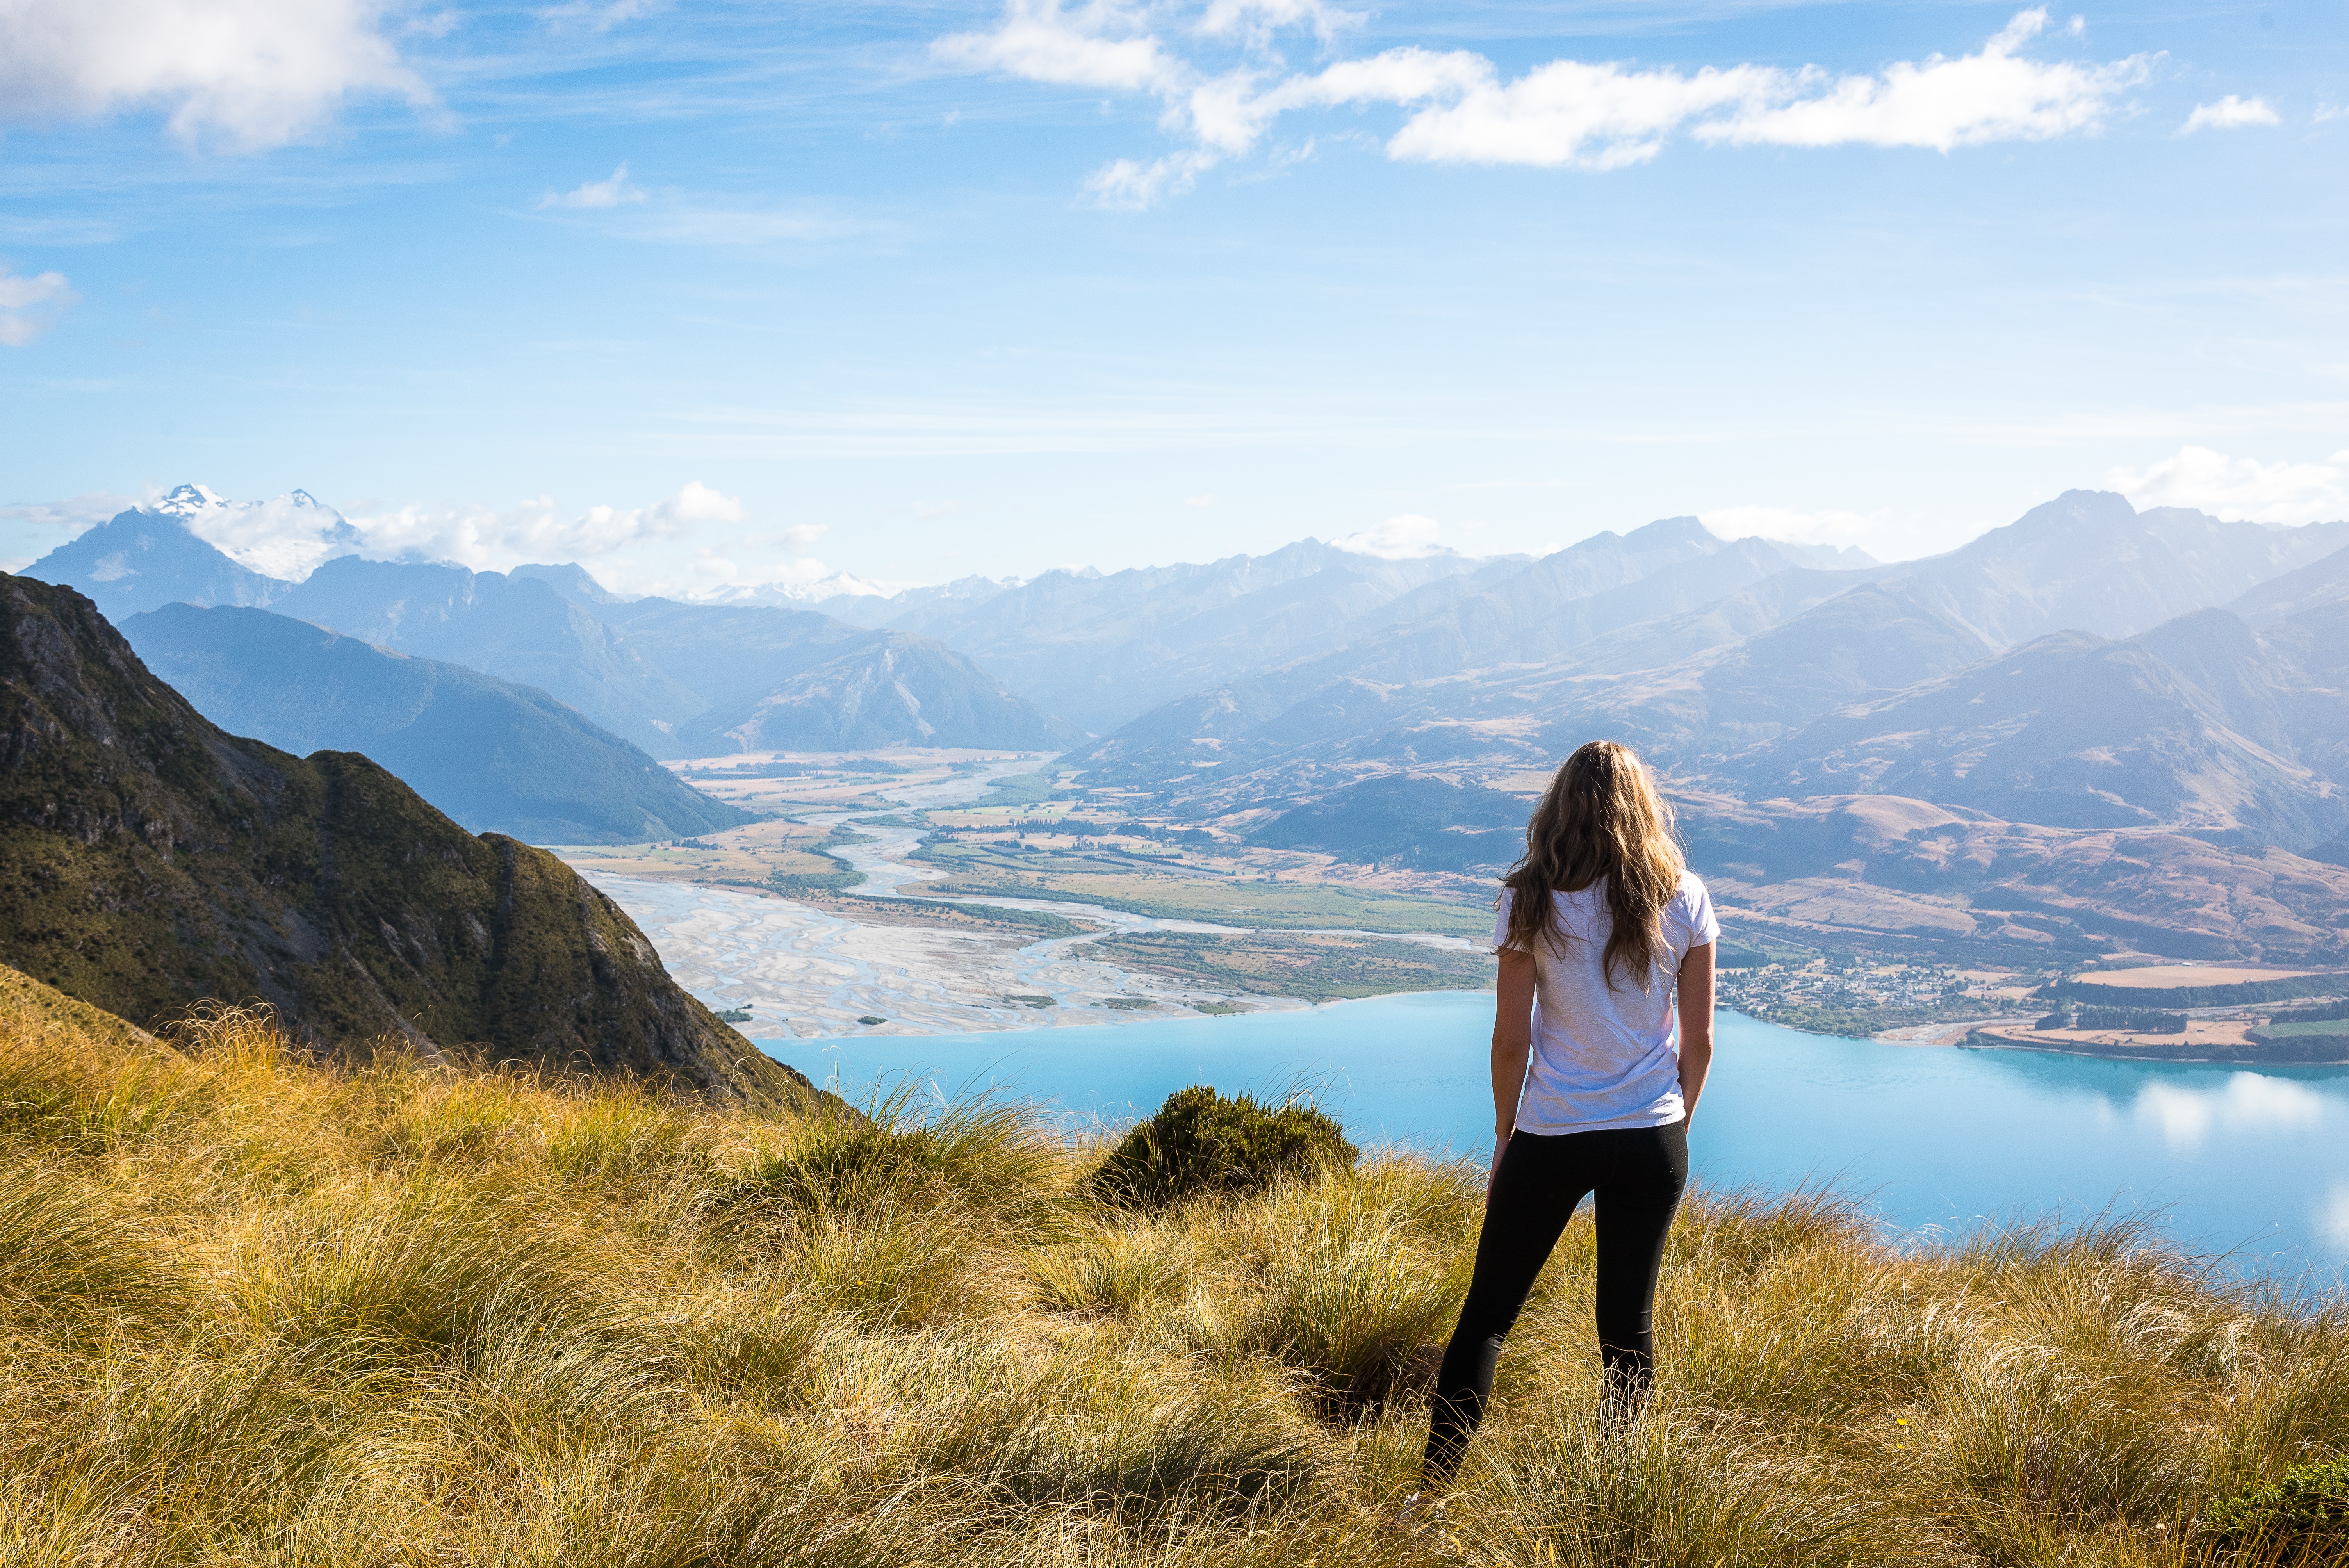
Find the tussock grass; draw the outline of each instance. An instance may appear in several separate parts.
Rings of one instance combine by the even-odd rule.
[[[2128,1225],[2023,1228],[1949,1248],[1889,1248],[1860,1207],[1831,1192],[1698,1197],[1676,1231],[1662,1287],[1660,1384],[1628,1432],[1599,1419],[1587,1218],[1571,1226],[1505,1358],[1495,1406],[1437,1533],[1406,1538],[1384,1523],[1414,1480],[1428,1377],[1460,1298],[1481,1214],[1480,1171],[1393,1153],[1161,1206],[1110,1205],[1092,1194],[1107,1143],[1064,1138],[1005,1101],[925,1108],[907,1097],[778,1122],[672,1099],[628,1084],[450,1069],[388,1047],[358,1067],[313,1063],[255,1014],[214,1007],[158,1041],[18,982],[0,999],[0,1561],[12,1564],[554,1564],[645,1568],[730,1565],[1114,1564],[1936,1565],[2321,1563],[2341,1557],[2323,1500],[2349,1445],[2349,1317],[2231,1288]]]

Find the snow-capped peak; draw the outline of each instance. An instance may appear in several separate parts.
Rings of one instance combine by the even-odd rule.
[[[181,484],[146,510],[166,514],[188,517],[211,510],[234,505],[202,484]]]
[[[250,570],[285,581],[301,581],[326,559],[357,552],[363,542],[362,534],[339,513],[301,489],[264,502],[233,501],[200,484],[181,484],[143,510],[179,518],[190,531]]]

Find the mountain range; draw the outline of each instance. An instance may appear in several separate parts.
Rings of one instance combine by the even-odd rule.
[[[830,750],[903,745],[1050,750],[1081,739],[1081,732],[1011,692],[970,657],[919,634],[859,626],[812,611],[776,606],[693,604],[612,594],[574,565],[533,566],[502,574],[447,564],[372,561],[349,552],[326,559],[298,583],[265,576],[233,560],[190,526],[227,504],[195,487],[182,487],[156,505],[125,511],[36,562],[24,575],[80,589],[117,620],[174,603],[266,608],[377,646],[459,665],[543,691],[657,758],[774,748]],[[301,491],[274,507],[316,507]]]
[[[151,506],[128,510],[87,531],[41,558],[24,573],[45,582],[76,586],[114,619],[183,601],[200,604],[264,605],[284,594],[293,585],[238,562],[194,531],[190,521],[209,511],[219,499],[197,486],[181,486]],[[316,506],[306,492],[296,491],[287,500]]]
[[[428,1056],[480,1055],[564,1070],[578,1066],[654,1075],[704,1092],[768,1103],[803,1103],[813,1092],[804,1078],[761,1054],[670,981],[650,943],[620,909],[550,854],[501,835],[472,836],[365,756],[322,750],[305,759],[222,730],[145,667],[127,641],[81,593],[19,577],[0,576],[0,962],[135,1024],[151,1026],[205,998],[265,1000],[299,1037],[329,1051],[399,1038]]]
[[[1174,699],[1062,759],[1082,785],[1149,792],[1174,816],[1220,822],[1262,842],[1420,869],[1488,872],[1515,854],[1526,793],[1582,739],[1618,737],[1657,761],[1682,799],[1692,852],[1750,905],[1839,911],[1860,928],[2082,942],[2158,929],[2178,950],[2330,954],[2349,920],[2349,523],[2271,528],[2168,509],[2138,512],[2118,495],[2075,490],[1940,558],[1841,570],[1770,562],[1754,542],[1720,541],[1687,518],[1588,540],[1427,611]]]
[[[1852,552],[1715,536],[1692,516],[1596,535],[1540,557],[1381,559],[1309,539],[1264,555],[1124,572],[1056,571],[1022,583],[971,578],[897,595],[715,605],[616,594],[568,563],[478,574],[460,568],[330,559],[299,585],[257,583],[169,533],[169,517],[127,514],[40,565],[82,572],[127,609],[174,572],[220,602],[238,597],[390,649],[535,686],[654,756],[928,744],[1057,749],[1076,787],[1149,799],[1161,815],[1350,859],[1480,873],[1509,859],[1526,793],[1581,739],[1614,735],[1640,748],[1685,800],[1691,838],[1758,910],[1765,886],[1922,929],[2121,931],[2129,918],[2092,869],[2145,855],[2205,892],[2231,887],[2248,930],[2312,953],[2333,940],[2333,876],[2349,844],[2349,524],[2257,525],[2073,490],[1945,555],[1887,565]],[[2190,936],[2184,903],[2155,923]]]
[[[540,844],[641,842],[720,830],[757,820],[688,786],[638,748],[610,734],[544,692],[449,663],[406,655],[295,619],[257,609],[173,603],[122,620],[119,628],[145,664],[220,727],[300,756],[322,749],[363,752],[471,831],[496,831]]]
[[[2131,659],[2169,706],[2171,724],[2229,729],[2215,751],[2152,746],[2095,787],[2147,804],[2109,822],[2176,820],[2189,796],[2215,802],[2188,825],[2222,830],[2244,825],[2214,806],[2230,799],[2302,845],[2330,835],[2334,785],[2296,757],[2327,714],[2321,655],[2287,656],[2283,645],[2319,634],[2288,615],[2257,634],[2231,610],[2240,636],[2166,624],[2305,570],[2349,544],[2349,523],[2273,529],[2170,511],[2137,513],[2116,495],[2074,491],[1942,558],[1842,572],[1769,565],[1749,542],[1719,542],[1689,519],[1585,541],[1444,610],[1177,700],[1063,759],[1105,780],[1165,790],[1206,813],[1268,806],[1307,781],[1423,767],[1491,771],[1544,766],[1593,733],[1626,738],[1680,776],[1765,793],[1871,785],[1853,755],[1855,723],[1911,736],[1914,753],[1967,776],[1951,704],[1986,724],[2022,727],[2024,705],[2044,716],[2031,747],[2061,748],[2073,727],[2064,702],[2099,703],[2094,682]],[[2218,752],[2269,778],[2259,789],[2189,788],[2179,779]],[[2288,721],[2240,709],[2251,691],[2297,689],[2316,681]],[[2133,708],[2099,717],[2069,750],[2108,749],[2116,725],[2153,719]],[[2003,680],[2007,708],[1982,698],[1981,682]],[[1934,695],[1963,671],[1975,685],[1957,698]],[[2145,639],[2129,652],[2092,655],[2107,641]],[[1723,590],[1707,603],[1688,606],[1695,583]],[[2329,601],[2313,585],[2316,604],[2294,614],[2322,619]],[[2282,758],[2278,774],[2252,753]]]

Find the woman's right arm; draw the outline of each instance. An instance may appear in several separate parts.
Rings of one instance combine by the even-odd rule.
[[[1531,1018],[1538,967],[1532,954],[1505,948],[1499,952],[1495,1019],[1491,1044],[1492,1083],[1495,1112],[1495,1138],[1492,1169],[1488,1173],[1488,1194],[1502,1155],[1515,1130],[1515,1119],[1526,1077],[1531,1047]]]
[[[1687,951],[1679,972],[1676,992],[1680,1030],[1679,1075],[1685,1119],[1692,1119],[1713,1060],[1715,995],[1715,945],[1710,943]]]

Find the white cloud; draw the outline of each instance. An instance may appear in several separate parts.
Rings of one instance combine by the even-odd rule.
[[[478,570],[497,569],[527,562],[593,558],[638,543],[677,538],[709,523],[740,523],[746,515],[742,502],[693,480],[674,496],[644,509],[594,506],[576,517],[565,517],[550,497],[536,497],[502,510],[472,505],[448,507],[410,506],[351,519],[364,538],[366,554],[453,561]]]
[[[1754,537],[1791,544],[1858,548],[1880,562],[1909,560],[1953,548],[1990,526],[1989,521],[1936,518],[1890,511],[1816,510],[1748,503],[1699,511],[1700,521],[1716,536],[1729,540]]]
[[[2349,1184],[2334,1183],[2313,1212],[2315,1229],[2338,1249],[2349,1252]]]
[[[1283,27],[1307,27],[1326,42],[1340,32],[1359,27],[1367,20],[1367,13],[1345,10],[1319,0],[1211,0],[1195,30],[1209,36],[1241,36],[1256,47],[1268,47],[1275,34]]]
[[[0,264],[0,346],[19,346],[28,344],[51,325],[58,313],[79,299],[62,273],[51,271],[27,276],[16,274],[5,264]]]
[[[1682,132],[1711,144],[1816,148],[1855,144],[1938,149],[2095,132],[2127,89],[2147,79],[2154,56],[2100,64],[2033,59],[2021,51],[2048,27],[2044,7],[2021,12],[1973,55],[1893,63],[1876,74],[1837,77],[1823,70],[1742,64],[1682,71],[1568,59],[1547,62],[1506,82],[1492,59],[1470,51],[1402,47],[1285,77],[1267,59],[1213,73],[1176,55],[1146,25],[1148,15],[1100,1],[1072,9],[1051,0],[1010,0],[997,29],[939,39],[933,51],[942,62],[1042,82],[1152,93],[1164,105],[1161,122],[1194,145],[1154,160],[1117,159],[1088,178],[1085,188],[1103,206],[1145,207],[1182,193],[1221,160],[1247,154],[1284,113],[1383,104],[1409,111],[1384,148],[1393,160],[1610,170],[1650,160]],[[1326,41],[1358,17],[1314,0],[1212,0],[1193,31],[1209,36],[1241,35],[1257,50],[1280,28],[1309,28]]]
[[[814,558],[802,558],[753,571],[743,568],[734,560],[705,548],[680,578],[647,579],[641,590],[705,603],[781,605],[802,604],[842,594],[885,597],[916,584],[907,582],[873,581],[838,572]]]
[[[1887,521],[1887,514],[1847,511],[1807,511],[1756,505],[1745,505],[1700,512],[1700,520],[1715,536],[1730,540],[1754,537],[1796,543],[1848,546],[1880,534]]]
[[[380,29],[392,7],[382,0],[0,0],[0,114],[16,120],[98,117],[131,111],[161,110],[173,135],[185,142],[253,152],[302,139],[322,129],[348,100],[389,96],[425,107],[433,96]]]
[[[1190,77],[1190,70],[1143,28],[1140,17],[1105,0],[1095,0],[1071,9],[1055,0],[1009,0],[1002,21],[991,32],[957,34],[940,38],[932,45],[933,56],[944,62],[973,69],[999,72],[1041,83],[1137,91],[1170,91]]]
[[[2262,461],[2226,455],[2203,447],[2189,446],[2139,470],[2115,467],[2107,482],[2140,508],[2172,506],[2199,509],[2231,521],[2294,523],[2349,518],[2349,449],[2317,462]]]
[[[2324,1099],[2298,1082],[2244,1072],[2230,1074],[2221,1088],[2199,1089],[2160,1081],[2140,1090],[2130,1109],[2135,1119],[2159,1129],[2171,1150],[2189,1151],[2199,1147],[2214,1129],[2234,1133],[2257,1135],[2302,1129],[2322,1121],[2325,1109]]]
[[[360,550],[365,538],[342,514],[299,490],[264,502],[242,502],[226,500],[202,485],[181,487],[165,497],[151,491],[142,504],[181,516],[192,532],[249,569],[286,581],[301,581],[326,559]]]
[[[1170,198],[1189,192],[1199,175],[1213,168],[1219,160],[1213,154],[1195,150],[1168,155],[1145,165],[1128,160],[1117,160],[1087,176],[1083,188],[1098,206],[1119,211],[1144,211]]]
[[[1420,110],[1388,142],[1390,156],[1417,160],[1611,170],[1648,160],[1661,151],[1664,137],[1692,118],[1719,108],[1753,102],[1775,94],[1782,73],[1744,65],[1723,70],[1706,68],[1686,77],[1669,70],[1637,72],[1615,65],[1561,60],[1539,67],[1510,84],[1500,85],[1488,63],[1474,56],[1452,58],[1475,61],[1483,77],[1459,95],[1457,102]]]
[[[2278,126],[2282,121],[2276,111],[2261,98],[2256,97],[2247,99],[2230,93],[2214,103],[2196,105],[2180,129],[2179,135],[2189,134],[2201,129],[2223,129],[2256,126]]]
[[[1821,91],[1806,90],[1820,78],[1803,72],[1797,101],[1774,106],[1749,105],[1726,120],[1698,126],[1694,134],[1707,141],[1815,148],[1850,144],[1933,149],[1938,151],[2002,140],[2044,139],[2098,129],[2115,98],[2149,75],[2151,57],[2139,56],[2099,66],[2032,60],[2016,52],[2046,27],[2046,11],[2039,8],[2020,13],[1978,53],[1952,59],[1934,55],[1922,63],[1895,62],[1879,76],[1844,77]]]
[[[58,501],[0,505],[0,571],[17,572],[81,532],[137,504],[136,499],[105,492],[88,492]]]
[[[1415,559],[1453,552],[1444,540],[1445,525],[1420,514],[1402,514],[1390,518],[1370,529],[1330,541],[1337,549],[1388,560]]]
[[[601,210],[646,201],[647,193],[628,181],[628,162],[622,160],[606,180],[585,181],[571,191],[559,193],[549,189],[537,202],[538,209],[563,208],[587,210]]]

